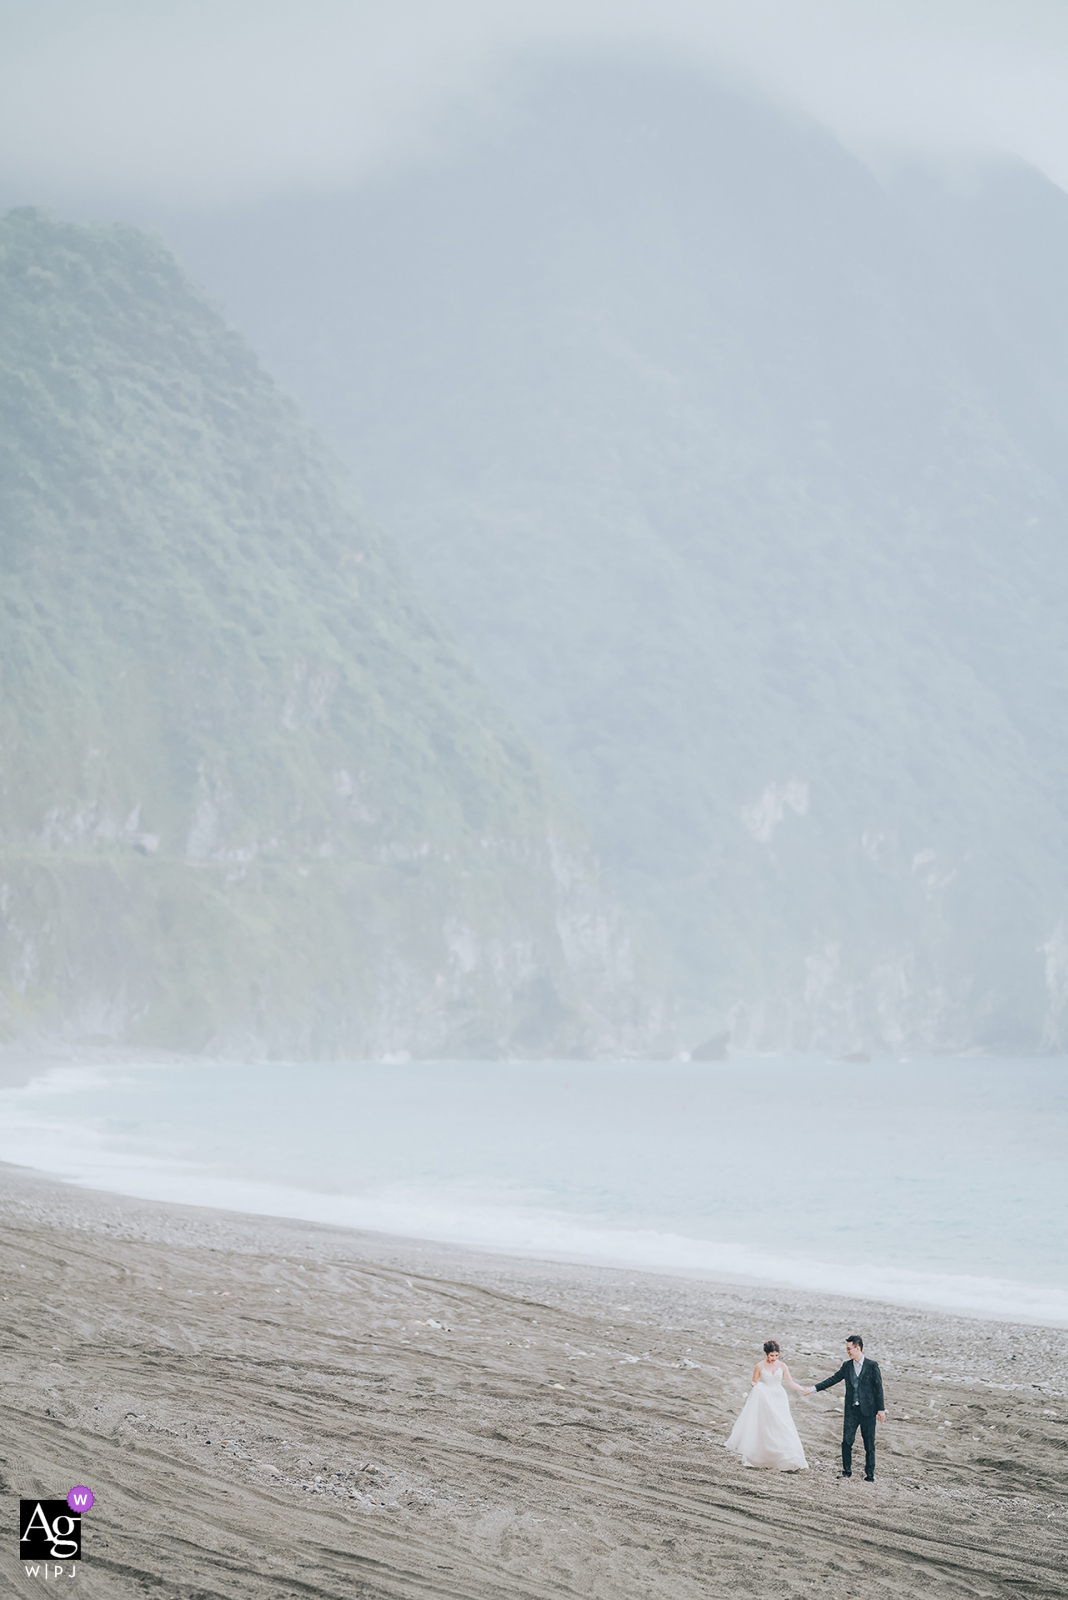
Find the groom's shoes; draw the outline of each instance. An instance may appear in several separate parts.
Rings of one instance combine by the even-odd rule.
[[[864,1481],[868,1483],[874,1483],[874,1475],[865,1475]]]
[[[852,1473],[850,1472],[842,1471],[837,1475],[839,1479],[852,1478]]]

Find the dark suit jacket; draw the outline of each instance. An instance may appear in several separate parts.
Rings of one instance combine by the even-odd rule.
[[[825,1390],[844,1380],[847,1386],[846,1407],[851,1408],[859,1397],[859,1411],[864,1415],[872,1415],[885,1409],[881,1372],[877,1363],[865,1357],[858,1382],[852,1360],[847,1360],[833,1376],[814,1386],[818,1390]]]

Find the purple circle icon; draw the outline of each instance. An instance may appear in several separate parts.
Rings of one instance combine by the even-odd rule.
[[[75,1486],[68,1492],[67,1503],[72,1512],[80,1513],[89,1511],[93,1506],[95,1499],[93,1492],[85,1486]]]

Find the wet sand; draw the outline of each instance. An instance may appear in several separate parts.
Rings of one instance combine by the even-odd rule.
[[[62,1185],[14,1167],[0,1167],[3,1537],[0,1594],[27,1594],[44,1580],[26,1577],[16,1555],[17,1498],[93,1488],[76,1590],[89,1599],[306,1600],[310,1597],[595,1597],[611,1600],[1068,1595],[1068,1331],[1002,1324],[781,1290],[504,1257],[314,1225],[130,1200]],[[891,1417],[879,1430],[877,1483],[838,1481],[841,1402],[826,1394],[793,1404],[811,1470],[795,1475],[748,1470],[722,1448],[766,1336],[777,1338],[798,1382],[825,1378],[841,1364],[843,1335],[857,1330],[882,1366]]]

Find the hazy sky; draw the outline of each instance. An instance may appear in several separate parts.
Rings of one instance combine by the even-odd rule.
[[[210,206],[289,188],[344,184],[427,138],[448,108],[486,96],[502,65],[532,50],[574,45],[662,51],[751,83],[814,114],[863,154],[916,149],[944,155],[1005,150],[1031,160],[1068,189],[1068,0],[495,0],[94,0],[0,0],[0,184],[7,197],[48,202],[94,197]]]

